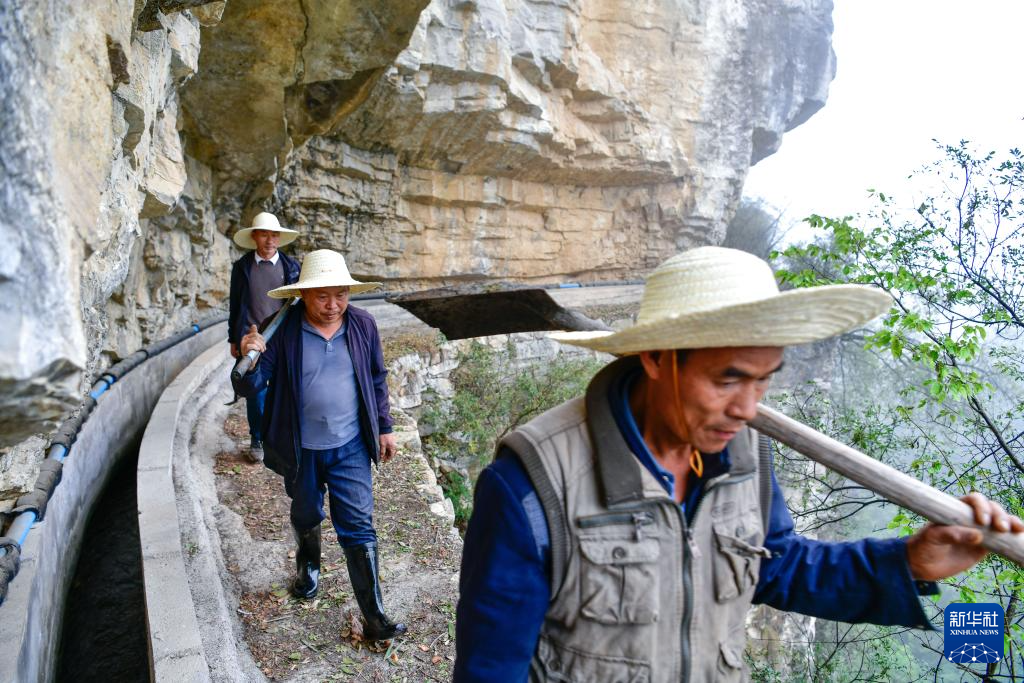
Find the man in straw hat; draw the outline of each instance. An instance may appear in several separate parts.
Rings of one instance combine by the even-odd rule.
[[[294,241],[299,233],[281,226],[275,215],[263,211],[254,218],[252,226],[238,230],[233,238],[237,245],[249,251],[233,263],[230,284],[228,337],[232,356],[236,358],[240,357],[239,344],[242,337],[253,324],[258,325],[278,311],[283,302],[266,295],[270,290],[296,281],[299,275],[299,265],[296,260],[279,251],[279,248]],[[266,387],[246,400],[247,416],[250,434],[250,448],[246,456],[253,462],[260,462],[263,458],[261,424],[266,393]]]
[[[821,340],[860,326],[888,309],[890,297],[869,287],[847,285],[779,292],[768,264],[732,248],[704,247],[681,253],[657,267],[646,283],[637,325],[619,332],[556,333],[559,341],[622,356],[595,375],[584,397],[559,405],[502,439],[497,460],[480,475],[464,548],[457,621],[456,681],[728,681],[744,680],[745,616],[752,602],[835,620],[929,627],[917,596],[937,591],[933,582],[969,568],[985,554],[976,529],[929,525],[908,539],[867,539],[850,543],[827,543],[797,536],[769,462],[770,446],[746,425],[782,362],[784,346]],[[1024,530],[1024,524],[976,493],[964,499],[974,507],[977,521],[999,531]]]
[[[264,421],[265,464],[284,477],[286,490],[291,499],[290,518],[298,540],[296,559],[297,573],[290,591],[299,598],[312,598],[318,591],[324,490],[328,493],[331,520],[345,554],[355,597],[367,623],[364,635],[371,640],[387,640],[406,631],[405,624],[392,622],[385,614],[380,586],[377,538],[372,519],[373,500],[370,462],[388,461],[396,453],[383,354],[376,323],[370,314],[349,304],[349,295],[377,287],[381,283],[357,281],[351,277],[342,254],[329,250],[316,250],[305,256],[298,282],[268,292],[275,299],[301,297],[268,343],[253,325],[241,340],[242,353],[256,349],[261,355],[251,371],[235,383],[235,390],[242,396],[252,396],[270,381]]]

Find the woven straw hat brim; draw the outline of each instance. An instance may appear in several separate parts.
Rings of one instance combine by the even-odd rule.
[[[295,241],[299,237],[299,232],[290,229],[284,228],[263,227],[255,228],[250,227],[237,231],[233,237],[233,241],[239,246],[245,249],[254,250],[258,247],[250,234],[257,229],[272,231],[280,233],[279,247],[283,247]]]
[[[761,300],[735,304],[690,314],[673,315],[634,326],[618,332],[556,332],[549,336],[560,342],[617,355],[623,355],[665,349],[688,349],[757,346],[781,347],[819,341],[857,328],[888,310],[892,302],[891,297],[883,291],[863,285],[833,285],[802,289],[788,290]]]
[[[382,283],[378,282],[361,282],[350,279],[346,280],[335,275],[324,275],[284,286],[269,291],[267,295],[272,298],[281,299],[287,299],[301,296],[301,290],[323,287],[340,287],[345,286],[350,287],[350,294],[359,294],[380,287]]]

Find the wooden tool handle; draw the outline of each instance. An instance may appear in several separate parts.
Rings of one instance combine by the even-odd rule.
[[[974,522],[973,508],[955,498],[812,429],[766,406],[758,404],[758,416],[749,422],[751,427],[868,489],[894,503],[919,514],[932,522],[978,528],[984,534],[983,546],[1024,567],[1024,533],[997,532],[981,527]]]

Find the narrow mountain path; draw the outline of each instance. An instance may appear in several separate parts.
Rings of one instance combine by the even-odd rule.
[[[293,599],[287,589],[294,567],[294,545],[288,519],[288,500],[280,477],[262,465],[248,463],[243,455],[249,444],[243,401],[232,406],[222,423],[230,445],[216,454],[213,469],[219,502],[238,517],[234,524],[219,523],[226,568],[238,587],[238,611],[247,645],[258,668],[272,681],[448,681],[454,659],[454,621],[461,542],[449,519],[430,510],[437,501],[428,466],[419,453],[419,438],[410,419],[398,414],[400,455],[375,472],[375,522],[381,550],[382,588],[389,614],[406,622],[410,632],[387,649],[376,648],[364,641],[344,557],[328,517],[323,524],[323,550],[321,584],[318,598],[308,601]]]
[[[206,652],[214,682],[263,680],[297,682],[342,681],[391,682],[450,681],[454,659],[454,630],[462,541],[455,527],[451,504],[445,500],[422,450],[415,421],[392,403],[400,454],[374,472],[375,522],[380,544],[383,594],[389,616],[406,622],[410,632],[384,649],[365,641],[343,555],[328,516],[323,523],[323,553],[320,591],[316,599],[305,601],[292,598],[287,589],[294,570],[294,542],[288,519],[289,502],[280,477],[262,465],[247,462],[248,435],[244,399],[228,407],[232,394],[225,372],[212,375],[200,417],[192,427],[190,467],[204,497],[203,525],[219,547],[218,572],[237,620],[231,628],[235,635],[219,642],[235,641],[239,657],[218,659],[217,653]],[[389,363],[408,353],[428,353],[437,343],[437,333],[397,307],[381,301],[354,302],[372,313],[378,321]],[[634,306],[639,289],[632,286],[553,291],[560,303],[583,308],[593,301],[592,315],[602,316],[623,306]],[[199,555],[207,550],[185,530],[181,537],[191,581],[212,580],[208,573],[199,575]],[[205,629],[225,628],[211,618]]]

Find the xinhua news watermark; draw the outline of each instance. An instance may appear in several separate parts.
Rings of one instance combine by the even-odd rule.
[[[1001,605],[993,603],[952,603],[944,609],[944,649],[946,658],[951,662],[966,665],[999,663],[1004,657],[1004,612]]]

